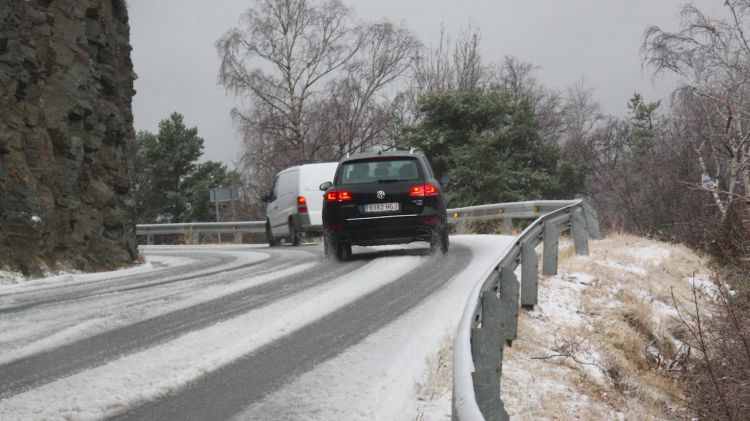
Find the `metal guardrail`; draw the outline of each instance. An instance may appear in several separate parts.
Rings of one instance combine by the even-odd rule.
[[[591,227],[593,237],[601,238],[596,212],[588,203],[577,200],[539,200],[533,201],[503,203],[448,209],[449,222],[461,224],[461,222],[503,219],[503,233],[511,233],[514,219],[535,219],[566,206],[582,203],[587,221],[587,226]]]
[[[596,212],[584,200],[571,201],[556,201],[526,202],[507,214],[516,212],[520,214],[532,206],[535,214],[540,214],[533,223],[526,227],[514,244],[504,251],[471,292],[454,339],[452,419],[461,421],[486,420],[509,420],[500,395],[500,384],[504,342],[510,345],[517,335],[519,301],[521,306],[531,308],[537,304],[538,278],[538,259],[534,248],[543,241],[543,275],[553,275],[557,273],[559,235],[566,230],[571,229],[577,254],[588,255],[588,237],[601,238]],[[521,264],[521,279],[520,285],[514,270]],[[485,205],[482,210],[487,215],[488,210],[500,205]],[[466,208],[469,213],[474,209]]]
[[[168,235],[172,234],[185,235],[192,239],[201,234],[234,234],[234,243],[241,244],[241,233],[265,233],[265,221],[243,221],[241,222],[207,222],[185,223],[157,224],[142,224],[136,225],[136,235],[147,236],[147,244],[153,244],[153,235]]]
[[[565,206],[580,202],[578,201],[531,201],[493,204],[447,209],[448,223],[459,224],[470,221],[490,220],[503,219],[504,232],[510,233],[514,219],[525,219],[536,218]],[[265,221],[243,221],[241,222],[208,222],[157,224],[140,224],[136,226],[136,235],[147,236],[147,244],[153,244],[153,236],[158,235],[186,235],[193,239],[201,234],[234,234],[234,243],[241,243],[241,233],[265,233]],[[589,207],[587,215],[593,214],[593,222],[596,223],[596,213]],[[596,236],[599,237],[598,224],[596,224]]]

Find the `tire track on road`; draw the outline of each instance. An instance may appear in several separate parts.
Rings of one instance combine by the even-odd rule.
[[[178,419],[187,420],[228,419],[300,375],[311,370],[318,364],[336,356],[407,312],[439,289],[464,269],[465,264],[471,260],[471,250],[462,246],[455,246],[448,255],[430,259],[401,279],[365,296],[346,306],[234,362],[208,374],[176,393],[131,409],[114,419]],[[367,260],[369,255],[355,255],[358,259]]]
[[[33,291],[25,291],[17,293],[5,294],[3,298],[13,298],[15,302],[22,301],[25,296],[30,296],[29,300],[20,304],[0,307],[0,315],[21,312],[35,307],[72,301],[113,293],[173,283],[240,269],[257,265],[265,261],[259,261],[237,266],[223,268],[215,271],[185,276],[179,275],[224,265],[237,259],[236,256],[217,254],[218,253],[208,254],[188,253],[183,255],[200,261],[171,268],[166,268],[130,277],[117,277],[109,279],[67,286],[62,286]],[[150,282],[167,274],[171,275],[169,279],[156,282]],[[67,289],[71,291],[58,292],[58,289]],[[206,265],[206,261],[214,261],[210,264]],[[125,286],[119,283],[128,284],[131,286]],[[52,294],[54,298],[46,298]]]

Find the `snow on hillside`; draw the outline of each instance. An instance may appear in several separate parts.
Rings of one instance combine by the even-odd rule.
[[[584,419],[670,419],[687,417],[682,392],[670,373],[682,369],[687,350],[679,339],[685,336],[678,317],[687,317],[694,284],[703,310],[714,290],[703,260],[687,248],[627,235],[612,234],[603,240],[590,242],[590,256],[576,256],[571,243],[562,239],[558,275],[549,277],[540,276],[539,302],[533,311],[521,310],[517,340],[505,350],[500,391],[506,408],[513,419],[548,419],[561,420]],[[449,340],[428,362],[430,369],[416,385],[421,401],[418,411],[420,420],[450,419],[450,378],[452,372]],[[672,292],[679,305],[679,313],[675,308]],[[541,244],[536,251],[541,255]]]
[[[679,320],[680,316],[687,317],[692,297],[692,285],[696,286],[702,308],[706,309],[712,288],[703,260],[686,248],[631,236],[614,234],[603,240],[590,242],[591,256],[576,256],[570,243],[562,245],[558,276],[540,278],[539,303],[531,312],[521,311],[518,338],[510,349],[506,348],[502,377],[502,395],[508,412],[517,419],[671,419],[685,417],[684,397],[673,375],[683,367],[687,349],[680,340],[684,335],[684,328]]]

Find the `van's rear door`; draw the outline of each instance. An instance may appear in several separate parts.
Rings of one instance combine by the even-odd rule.
[[[324,163],[308,164],[301,166],[299,177],[300,195],[304,197],[306,201],[310,223],[313,226],[322,226],[322,212],[324,197],[324,193],[318,189],[321,183],[333,181],[338,164],[337,162],[331,162],[329,163]]]

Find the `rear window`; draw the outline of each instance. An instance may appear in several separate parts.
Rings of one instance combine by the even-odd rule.
[[[338,183],[339,185],[372,183],[377,182],[389,181],[393,182],[398,181],[409,181],[422,179],[417,160],[409,158],[394,158],[392,159],[384,159],[357,161],[347,162],[341,165]]]

